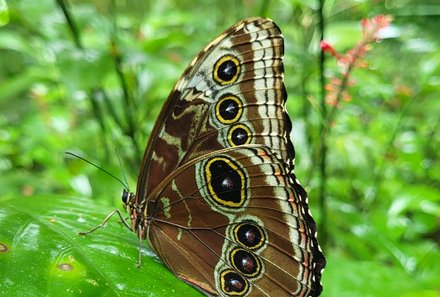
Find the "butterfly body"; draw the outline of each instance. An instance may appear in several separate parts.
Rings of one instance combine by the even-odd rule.
[[[306,192],[299,184],[294,173],[294,150],[290,139],[291,123],[285,109],[286,92],[284,85],[283,55],[284,45],[280,30],[271,20],[264,18],[250,18],[237,23],[207,45],[191,63],[173,89],[158,118],[145,152],[139,176],[136,194],[127,193],[123,200],[132,220],[132,228],[141,239],[147,239],[160,258],[178,277],[209,295],[230,296],[318,296],[322,289],[320,280],[325,261],[317,241],[315,224],[309,212]]]

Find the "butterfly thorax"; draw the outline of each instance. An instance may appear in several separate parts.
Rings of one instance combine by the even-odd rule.
[[[141,239],[146,239],[146,234],[145,230],[148,225],[148,215],[146,215],[145,202],[141,203],[138,203],[137,195],[124,189],[123,193],[122,198],[123,205],[127,212],[129,216],[130,224],[132,231],[136,233]]]

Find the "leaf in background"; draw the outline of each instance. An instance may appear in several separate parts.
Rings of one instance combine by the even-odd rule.
[[[108,52],[102,52],[92,49],[61,48],[56,52],[57,58],[58,68],[60,71],[60,78],[68,90],[73,93],[79,90],[87,90],[100,87],[103,83],[113,68],[113,62]]]
[[[144,248],[141,268],[137,269],[138,242],[136,236],[112,218],[105,227],[88,236],[78,236],[78,232],[90,229],[101,221],[109,211],[96,204],[91,200],[83,198],[54,196],[33,196],[11,199],[1,199],[0,204],[0,296],[52,296],[62,294],[66,296],[80,295],[96,296],[201,296],[197,291],[176,278],[160,261],[157,257]]]
[[[357,260],[346,255],[337,253],[327,254],[328,265],[323,278],[323,284],[324,290],[321,297],[329,297],[333,296],[344,297],[386,297],[393,296],[408,297],[412,296],[435,297],[440,297],[439,291],[434,289],[428,289],[428,284],[432,285],[431,277],[427,277],[425,272],[420,271],[410,274],[394,266],[376,261],[371,261]],[[438,262],[440,257],[437,255],[429,260]]]
[[[7,4],[5,0],[0,0],[0,26],[4,26],[9,23],[9,10]]]

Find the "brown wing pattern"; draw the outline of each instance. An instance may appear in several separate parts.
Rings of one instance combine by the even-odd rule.
[[[316,253],[310,223],[304,214],[307,208],[297,195],[285,163],[268,147],[255,145],[248,145],[226,149],[205,155],[186,164],[175,172],[161,184],[159,191],[153,193],[152,199],[158,201],[149,211],[150,220],[149,241],[166,264],[175,274],[187,282],[210,294],[225,296],[318,296],[321,291],[320,283],[321,271],[316,269],[321,266],[322,254]]]
[[[286,97],[283,81],[283,69],[282,58],[284,47],[280,30],[272,21],[262,18],[252,18],[243,21],[228,29],[202,50],[186,70],[171,93],[163,108],[149,141],[139,176],[137,192],[139,202],[146,199],[162,180],[178,167],[197,156],[223,148],[247,143],[266,144],[282,155],[284,159],[291,158],[293,153],[289,151],[284,115],[285,111],[284,104]],[[236,76],[229,80],[227,75],[236,69]]]
[[[294,149],[290,139],[291,123],[285,108],[286,96],[283,65],[284,43],[280,30],[271,20],[264,18],[250,18],[237,23],[208,44],[190,64],[170,94],[159,116],[146,149],[139,176],[136,196],[128,203],[133,219],[134,230],[142,237],[147,237],[152,246],[172,271],[182,279],[208,294],[226,296],[318,296],[322,290],[320,282],[325,260],[317,240],[315,223],[309,212],[306,192],[299,184],[294,173]]]

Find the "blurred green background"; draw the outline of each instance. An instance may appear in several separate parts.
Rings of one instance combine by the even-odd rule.
[[[283,31],[286,44],[285,81],[289,97],[287,106],[293,122],[292,138],[297,152],[296,173],[309,193],[309,203],[320,230],[320,237],[328,262],[323,276],[324,296],[440,296],[440,36],[440,4],[437,0],[325,1],[322,20],[319,15],[320,1],[203,0],[109,1],[0,0],[0,292],[9,296],[51,296],[63,292],[68,295],[150,296],[188,295],[199,294],[176,279],[149,254],[141,272],[135,269],[138,243],[135,236],[113,221],[104,230],[84,239],[74,233],[95,225],[114,208],[121,208],[122,185],[101,171],[79,160],[65,156],[66,151],[77,153],[122,178],[126,174],[130,187],[134,191],[143,150],[160,109],[177,79],[200,49],[225,29],[242,18],[260,15],[272,18]],[[353,100],[339,104],[324,140],[320,129],[327,118],[321,107],[319,24],[323,19],[325,38],[341,53],[355,46],[361,36],[360,20],[380,14],[392,15],[393,23],[383,31],[381,42],[373,44],[365,59],[369,66],[354,69],[350,77],[354,83],[347,91]],[[84,266],[78,275],[62,275],[54,263],[80,263]],[[330,55],[324,65],[326,81],[339,75],[339,66]],[[327,165],[322,175],[322,144],[323,140],[326,144],[325,156]],[[165,279],[162,283],[154,283],[157,277]]]

